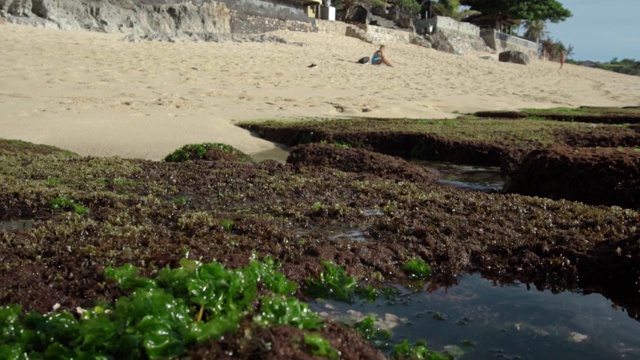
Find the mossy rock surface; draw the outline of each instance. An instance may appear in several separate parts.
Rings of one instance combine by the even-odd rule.
[[[203,143],[199,144],[188,144],[178,149],[165,157],[165,161],[170,162],[180,162],[201,160],[210,161],[235,161],[244,162],[251,161],[250,157],[239,150],[230,145],[218,143]]]
[[[124,294],[103,275],[105,267],[131,263],[140,268],[141,276],[151,276],[166,266],[177,267],[183,258],[222,262],[226,268],[238,268],[247,264],[254,253],[261,257],[269,255],[282,263],[281,272],[300,285],[322,273],[324,260],[345,268],[347,273],[372,285],[411,282],[411,276],[402,265],[411,259],[422,259],[432,270],[432,287],[453,285],[457,274],[480,271],[485,277],[504,283],[519,281],[556,292],[574,288],[602,293],[634,317],[640,316],[639,269],[640,214],[634,210],[511,194],[489,194],[464,191],[432,181],[430,169],[418,170],[404,161],[365,150],[318,144],[296,149],[300,163],[217,161],[188,161],[180,163],[70,156],[33,145],[22,151],[4,151],[0,158],[0,305],[19,304],[27,311],[49,312],[56,303],[66,310],[91,307],[97,300],[112,302]],[[194,350],[195,354],[226,354],[232,350],[238,358],[249,358],[253,348],[266,358],[272,354],[298,354],[289,340],[300,330],[288,329],[255,333],[250,343],[245,341],[244,334],[225,336],[224,341],[208,343]],[[349,359],[375,350],[365,343],[350,341],[350,346],[338,346],[339,339],[349,339],[352,330],[338,328],[322,334]],[[52,199],[66,198],[89,210],[81,215],[72,207],[51,208]],[[379,131],[380,140],[385,134],[399,145],[405,136],[393,131]],[[260,344],[278,341],[285,349],[266,351]],[[363,240],[352,240],[347,234],[354,229],[361,231]],[[0,141],[0,148],[16,148]]]

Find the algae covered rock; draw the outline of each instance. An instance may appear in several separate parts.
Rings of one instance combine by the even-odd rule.
[[[230,145],[218,143],[203,143],[199,144],[187,144],[165,157],[165,162],[181,162],[198,160],[217,161],[234,161],[247,162],[251,161],[250,157],[239,150]]]

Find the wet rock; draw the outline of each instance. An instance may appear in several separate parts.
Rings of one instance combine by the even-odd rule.
[[[333,167],[347,172],[368,173],[374,174],[377,176],[399,180],[403,180],[421,183],[433,183],[440,177],[439,173],[435,170],[430,169],[410,163],[400,158],[356,148],[342,148],[334,145],[314,144],[308,144],[304,145],[300,145],[292,149],[287,162],[293,165],[320,166],[324,166]]]
[[[615,205],[635,209],[640,209],[640,154],[632,149],[604,148],[580,148],[557,147],[550,149],[541,149],[530,152],[510,175],[510,180],[505,188],[506,192],[518,193],[528,195],[546,197],[554,199],[567,199],[595,205]]]

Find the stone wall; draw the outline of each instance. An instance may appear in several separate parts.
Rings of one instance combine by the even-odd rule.
[[[454,31],[460,34],[471,36],[480,36],[480,28],[470,23],[460,22],[448,17],[438,16],[432,18],[426,19],[412,20],[417,34],[422,35],[428,34],[429,25],[433,27],[432,32],[443,30],[450,31]]]
[[[349,25],[343,22],[339,21],[332,21],[326,20],[316,19],[316,26],[319,32],[326,33],[330,33],[334,34],[343,35],[346,33],[346,29]]]
[[[315,20],[307,15],[306,6],[295,6],[290,3],[265,0],[215,0],[227,5],[230,10],[234,11],[236,15],[232,18],[231,29],[231,33],[258,33],[282,29],[309,31],[308,29],[315,27]],[[310,24],[309,28],[296,26],[300,23],[305,23]],[[151,1],[149,0],[139,0],[142,1]],[[294,24],[293,28],[289,27]]]
[[[413,33],[408,31],[385,28],[377,26],[361,24],[356,25],[351,25],[346,28],[346,36],[354,37],[366,42],[374,44],[385,44],[399,42],[407,43],[411,42],[412,38],[415,37]]]
[[[538,54],[537,44],[533,42],[523,39],[505,34],[492,29],[483,29],[480,35],[488,46],[498,52],[501,52],[511,50],[523,52],[532,57],[537,58]]]
[[[472,35],[452,30],[438,28],[433,34],[424,36],[432,45],[433,48],[437,50],[461,55],[470,52],[493,52],[493,50],[489,48],[483,39],[477,35]]]

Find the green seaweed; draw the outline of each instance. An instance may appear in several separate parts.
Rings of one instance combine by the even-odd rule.
[[[307,293],[316,298],[330,298],[351,303],[354,301],[354,297],[356,293],[357,283],[352,277],[348,276],[344,269],[327,260],[322,260],[321,262],[325,270],[320,275],[319,279],[308,279],[306,283],[306,289]]]
[[[79,215],[83,215],[89,213],[89,210],[81,204],[77,203],[77,202],[66,197],[58,197],[50,200],[50,207],[54,210],[61,210],[72,211]]]
[[[416,341],[412,346],[407,339],[399,344],[395,345],[391,355],[395,359],[417,359],[440,360],[451,360],[455,358],[451,355],[445,354],[429,350],[425,341],[421,340]]]
[[[24,315],[20,306],[13,305],[0,307],[0,358],[117,358],[130,359],[149,358],[153,359],[183,356],[189,347],[209,339],[218,339],[225,334],[237,331],[242,318],[253,313],[253,322],[260,326],[287,325],[309,330],[317,330],[323,328],[323,320],[304,303],[290,296],[297,287],[276,270],[279,265],[269,258],[257,262],[254,257],[248,265],[240,269],[226,269],[217,262],[205,264],[182,258],[179,269],[163,268],[155,279],[138,276],[139,270],[129,263],[117,268],[107,267],[105,277],[112,279],[124,290],[131,294],[117,299],[114,307],[103,303],[83,312],[79,320],[67,311],[55,312],[43,315],[34,312]],[[335,358],[336,350],[316,337],[310,337],[309,343],[315,354]],[[266,295],[258,297],[259,288],[268,289]],[[256,300],[262,304],[257,312],[254,307]]]
[[[363,338],[367,340],[373,344],[377,348],[383,349],[389,347],[389,342],[391,338],[391,333],[389,330],[383,329],[376,327],[375,322],[375,318],[371,316],[368,316],[353,325],[353,327],[359,334]]]
[[[421,258],[413,257],[403,264],[403,269],[409,274],[410,278],[423,280],[428,279],[431,275],[432,271],[431,267],[427,264]]]
[[[309,334],[305,334],[305,339],[304,337],[305,344],[311,347],[313,355],[322,356],[331,359],[336,359],[340,358],[340,352],[333,347],[330,343],[319,334],[315,333],[311,333]]]
[[[163,159],[167,162],[181,162],[198,160],[206,158],[204,157],[210,149],[217,149],[221,151],[238,157],[238,161],[250,161],[248,156],[232,146],[227,144],[215,143],[202,143],[200,144],[187,144],[176,150]]]

